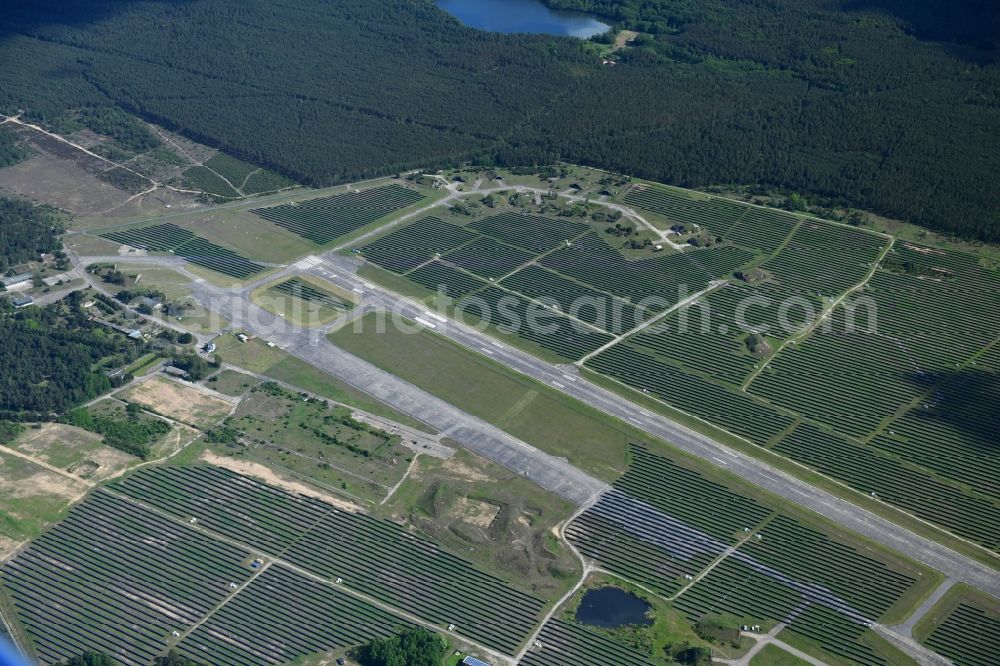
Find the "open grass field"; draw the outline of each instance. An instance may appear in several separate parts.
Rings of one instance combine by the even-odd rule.
[[[254,377],[234,370],[225,369],[205,380],[204,384],[209,388],[225,395],[233,397],[240,397],[252,388],[260,384],[260,381]]]
[[[192,386],[168,379],[161,376],[155,376],[127,389],[119,395],[122,399],[139,404],[150,410],[178,421],[198,427],[207,427],[217,422],[232,410],[231,403],[203,392]]]
[[[88,484],[67,474],[39,465],[0,446],[0,560],[6,556],[23,541],[36,537],[47,527],[61,519],[67,507],[86,492]]]
[[[169,430],[159,438],[148,441],[149,453],[145,460],[154,460],[161,459],[176,453],[201,434],[195,427],[176,421]],[[136,415],[129,415],[126,410],[126,404],[115,397],[105,397],[86,409],[94,416],[110,417],[118,421],[123,421],[133,418],[140,422],[163,421],[160,417],[150,413],[140,413]],[[93,466],[87,465],[80,470]]]
[[[552,389],[510,371],[481,355],[463,348],[427,330],[414,333],[403,333],[390,326],[384,334],[365,333],[374,330],[374,321],[370,315],[363,320],[360,333],[352,326],[332,333],[328,338],[335,344],[461,408],[554,455],[567,457],[572,463],[601,478],[612,479],[620,475],[622,462],[625,458],[628,435],[611,420]]]
[[[762,649],[750,660],[750,666],[806,666],[809,663],[797,657],[775,645],[769,644]]]
[[[237,441],[226,445],[213,447],[219,453],[262,464],[356,497],[371,501],[381,500],[406,472],[413,453],[400,445],[399,438],[354,421],[348,408],[330,406],[325,400],[303,397],[270,382],[252,389],[224,424],[241,432]]]

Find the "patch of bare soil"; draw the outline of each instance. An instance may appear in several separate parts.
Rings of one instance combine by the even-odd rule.
[[[932,248],[923,246],[918,246],[908,243],[903,243],[904,248],[913,251],[929,255],[946,255],[946,252]]]
[[[20,543],[0,534],[0,561],[4,560],[12,553],[16,550]]]
[[[43,470],[17,480],[4,480],[3,495],[10,499],[20,499],[41,496],[51,496],[74,500],[86,491],[86,487],[81,483],[47,470]]]
[[[334,495],[324,492],[300,482],[287,479],[263,464],[221,456],[210,451],[205,451],[199,459],[205,462],[246,476],[250,476],[293,493],[315,498],[331,504],[342,510],[356,513],[361,511],[361,507]]]
[[[156,412],[181,421],[194,424],[210,424],[228,414],[232,406],[229,402],[207,394],[199,390],[162,377],[154,377],[129,390],[127,395],[128,399],[147,407]]]
[[[52,205],[76,214],[93,214],[121,205],[129,198],[129,194],[99,179],[72,161],[41,153],[23,162],[0,170],[0,190],[11,192],[36,201]]]
[[[501,509],[499,505],[466,497],[458,497],[451,510],[452,518],[465,522],[485,530],[494,522]]]
[[[451,458],[442,464],[442,469],[452,475],[468,481],[479,482],[486,482],[495,480],[483,472],[455,458]]]

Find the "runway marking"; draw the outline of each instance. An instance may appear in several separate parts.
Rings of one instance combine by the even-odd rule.
[[[415,321],[420,324],[432,329],[436,329],[436,325],[423,319],[420,317],[415,317]]]
[[[641,425],[641,422],[633,417],[630,416],[626,418],[634,423]]]
[[[432,318],[442,323],[447,323],[447,319],[437,314],[433,313],[429,311],[424,311],[424,315]]]
[[[728,462],[718,457],[714,456],[712,456],[713,460],[717,461],[720,464],[724,466],[728,466]]]
[[[550,380],[550,383],[560,389],[565,388],[565,385],[555,380]]]
[[[500,343],[495,341],[491,341],[491,344],[500,349],[505,349],[504,345]]]
[[[308,269],[323,263],[323,259],[315,255],[311,255],[302,259],[295,263],[295,268],[302,270]]]
[[[484,353],[492,356],[494,353],[493,351],[485,347],[480,347],[481,351]]]
[[[351,289],[351,291],[358,294],[362,294],[364,293],[362,289],[358,287],[355,287]]]
[[[576,381],[576,378],[571,375],[567,374],[563,374],[563,377],[569,381],[574,382]]]

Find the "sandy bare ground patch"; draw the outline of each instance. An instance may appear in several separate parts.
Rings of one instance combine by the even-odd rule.
[[[129,198],[129,194],[97,178],[72,162],[47,154],[39,154],[19,164],[0,170],[0,189],[13,192],[34,200],[49,204],[77,214],[97,213],[122,204]]]
[[[903,247],[909,250],[917,252],[924,254],[932,255],[946,255],[947,253],[941,250],[937,250],[932,248],[923,246],[919,246],[904,242]]]
[[[7,537],[0,535],[0,562],[6,560],[18,547],[20,543]]]
[[[457,499],[452,511],[452,516],[462,521],[483,529],[487,529],[495,520],[501,509],[499,505],[479,500],[471,499],[467,497],[461,497]]]
[[[336,496],[324,492],[300,482],[288,479],[263,464],[240,460],[218,455],[206,450],[199,459],[207,463],[224,468],[237,473],[255,478],[293,493],[315,498],[331,504],[340,509],[354,513],[361,512],[361,507]]]
[[[442,469],[453,475],[466,480],[476,482],[484,482],[495,481],[495,479],[463,462],[454,458],[451,458],[443,463]]]
[[[130,401],[137,402],[153,411],[183,422],[195,425],[211,425],[229,413],[232,407],[230,402],[208,394],[192,386],[184,385],[161,376],[155,376],[127,390],[124,396]]]
[[[40,470],[28,476],[14,481],[4,479],[4,485],[3,496],[9,499],[18,499],[29,498],[44,495],[62,498],[71,501],[76,499],[86,492],[88,486],[47,470]]]
[[[56,423],[47,423],[36,429],[31,429],[22,434],[14,444],[14,448],[36,461],[61,469],[81,479],[93,482],[103,480],[118,473],[139,462],[138,458],[104,445],[101,436],[75,427]]]
[[[16,448],[25,453],[33,455],[46,462],[50,462],[50,451],[57,442],[76,442],[82,447],[88,447],[98,443],[103,439],[100,435],[59,423],[44,423],[40,428],[27,430],[17,439]]]

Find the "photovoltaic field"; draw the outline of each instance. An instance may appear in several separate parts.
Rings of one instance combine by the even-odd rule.
[[[21,623],[33,640],[42,663],[51,664],[87,650],[105,651],[124,664],[146,664],[175,643],[182,653],[205,664],[279,664],[306,654],[356,645],[411,624],[404,613],[444,630],[452,624],[456,633],[514,655],[539,621],[544,603],[394,523],[338,508],[217,467],[147,467],[94,493],[63,521],[0,569],[0,583],[12,599]],[[264,559],[262,566],[251,566],[258,556]]]
[[[324,652],[361,644],[373,638],[388,636],[411,623],[330,585],[326,585],[277,563],[259,575],[238,595],[181,641],[176,648],[183,655],[200,663],[246,666],[286,663],[302,655]]]
[[[624,203],[675,224],[700,225],[736,246],[761,253],[760,273],[751,283],[734,280],[587,361],[590,368],[834,478],[869,496],[874,496],[997,552],[1000,546],[1000,454],[994,445],[1000,422],[995,406],[1000,400],[1000,274],[971,255],[889,238],[857,229],[653,185],[635,185],[624,194]],[[801,326],[833,308],[815,328],[782,348],[784,341],[801,334]],[[752,349],[749,339],[752,330],[763,333],[764,348]],[[567,252],[561,250],[541,260],[544,266]],[[560,274],[574,269],[558,265]]]
[[[825,651],[854,663],[875,665],[887,662],[863,640],[869,622],[876,621],[917,582],[914,571],[896,569],[872,554],[832,538],[793,519],[638,446],[632,446],[632,462],[626,474],[593,506],[567,526],[566,534],[583,555],[613,573],[667,597],[680,594],[672,604],[695,622],[707,614],[729,613],[747,623],[788,623],[786,631],[798,634]],[[734,545],[735,549],[698,581],[697,576]]]
[[[478,320],[486,319],[505,335],[516,329],[516,337],[565,361],[576,361],[639,325],[687,294],[684,289],[699,290],[752,259],[754,253],[728,246],[686,254],[667,255],[629,262],[588,225],[580,221],[503,211],[462,226],[429,216],[397,229],[361,248],[363,256],[375,265],[401,275],[430,292],[438,292],[458,301],[463,314]],[[535,315],[548,326],[531,327],[522,324]]]
[[[230,250],[204,239],[185,229],[169,223],[100,234],[111,241],[155,252],[170,252],[192,263],[235,278],[244,279],[264,270],[264,267]]]
[[[325,291],[297,277],[293,277],[276,285],[271,288],[281,294],[294,297],[306,301],[319,304],[330,309],[341,311],[348,309],[353,305],[347,301]]]
[[[612,664],[626,666],[641,666],[649,662],[646,656],[614,641],[602,634],[587,629],[577,624],[553,618],[544,627],[537,638],[543,647],[528,652],[518,666],[551,666],[555,664],[562,666],[608,666]]]
[[[992,666],[996,661],[996,656],[1000,654],[1000,618],[972,604],[960,603],[930,634],[924,641],[927,646],[952,660],[956,664],[963,666]]]
[[[0,569],[0,582],[11,595],[20,621],[32,639],[40,660],[49,665],[90,650],[103,651],[124,664],[147,664],[166,648],[173,631],[184,632],[199,621],[233,591],[229,584],[243,585],[253,571],[246,565],[251,552],[207,536],[103,491],[97,491],[83,504],[73,509],[67,518],[32,543],[30,547]]]
[[[198,524],[224,536],[249,543],[265,553],[327,580],[342,579],[342,587],[362,593],[441,627],[455,624],[458,633],[511,654],[527,636],[541,612],[543,601],[518,590],[391,522],[341,510],[321,501],[290,494],[276,488],[218,468],[200,467],[183,469],[164,467],[144,470],[112,486],[117,491],[184,520],[197,516]]]
[[[319,245],[325,244],[344,236],[395,212],[421,201],[424,197],[415,191],[394,183],[388,185],[295,203],[255,209],[251,212]]]

